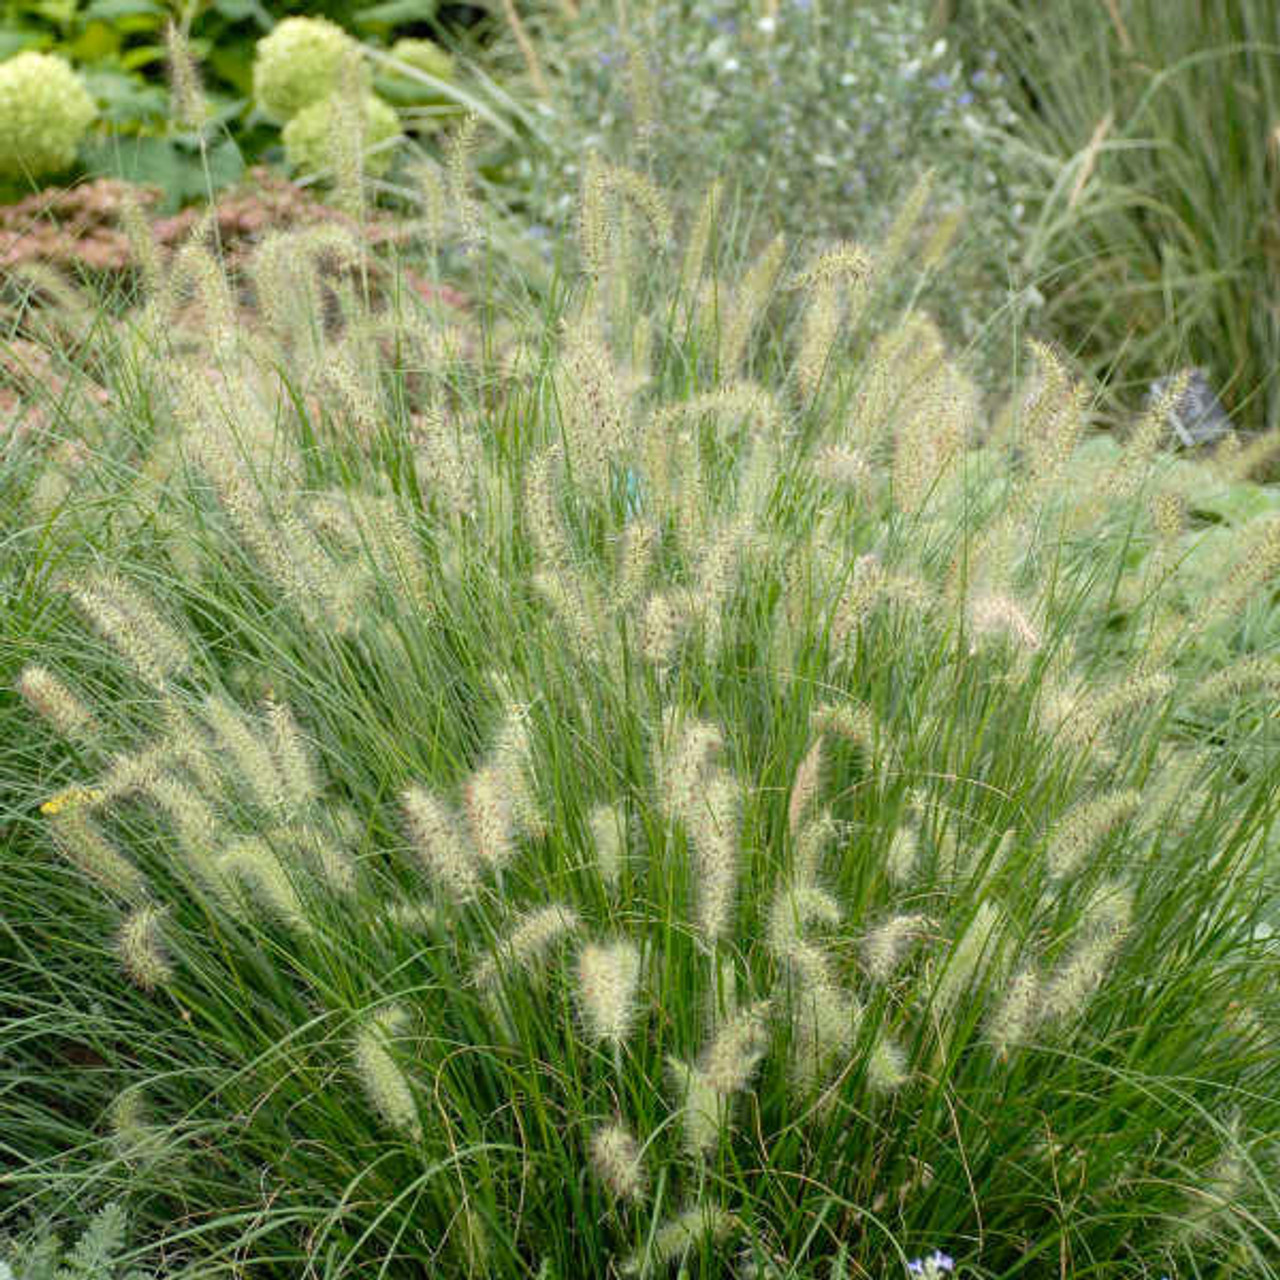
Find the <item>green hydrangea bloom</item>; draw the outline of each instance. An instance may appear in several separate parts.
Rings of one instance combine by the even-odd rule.
[[[454,59],[450,54],[430,40],[409,38],[402,38],[395,42],[389,52],[392,57],[441,81],[452,81],[455,69]]]
[[[296,169],[306,173],[317,173],[331,169],[335,152],[333,137],[335,125],[334,117],[339,105],[337,95],[332,96],[312,104],[295,115],[284,128],[282,135],[288,161]],[[392,160],[392,149],[373,150],[380,144],[398,135],[400,128],[399,117],[393,108],[375,95],[367,94],[362,98],[365,132],[365,172],[371,176],[378,176],[386,172]]]
[[[289,121],[301,111],[333,93],[339,85],[344,59],[356,49],[356,44],[342,28],[324,18],[291,17],[279,22],[271,32],[257,43],[253,68],[254,97],[262,110],[278,122]]]
[[[98,110],[80,78],[62,57],[33,52],[24,52],[0,64],[0,175],[21,179],[58,173],[71,165],[75,158],[77,147]]]

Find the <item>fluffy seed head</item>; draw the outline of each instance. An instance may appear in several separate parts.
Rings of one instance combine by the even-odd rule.
[[[814,473],[821,479],[833,486],[856,493],[864,493],[876,478],[877,472],[862,452],[836,444],[828,444],[818,451],[813,463]]]
[[[184,128],[195,131],[203,130],[208,118],[208,109],[198,71],[185,30],[171,20],[167,25],[165,34],[171,95],[171,108],[174,116]]]
[[[839,836],[839,829],[830,811],[825,809],[804,824],[796,838],[793,857],[794,876],[798,882],[813,882],[818,875],[824,855]]]
[[[275,770],[282,785],[282,797],[289,818],[301,817],[318,799],[320,790],[311,750],[289,708],[283,704],[268,700],[266,707],[268,741]]]
[[[448,511],[458,516],[473,516],[477,510],[476,495],[476,481],[480,471],[481,450],[480,441],[471,430],[452,424],[448,426],[439,410],[428,409],[414,418],[415,463],[419,482]]]
[[[772,1011],[772,1001],[763,1000],[738,1010],[721,1025],[704,1051],[699,1064],[701,1075],[712,1089],[720,1095],[728,1095],[747,1089],[769,1045],[768,1020]]]
[[[907,249],[927,205],[936,179],[932,170],[926,170],[916,181],[898,208],[875,253],[874,266],[877,275],[883,278],[891,275]]]
[[[854,743],[869,755],[873,755],[877,732],[877,727],[874,714],[869,707],[858,703],[823,704],[815,707],[811,717],[811,730],[816,733],[828,733]]]
[[[1238,1208],[1252,1178],[1250,1166],[1244,1154],[1238,1130],[1238,1117],[1233,1117],[1221,1151],[1190,1192],[1179,1223],[1179,1234],[1186,1240],[1207,1240],[1221,1230],[1224,1220]]]
[[[867,934],[862,943],[861,951],[863,964],[869,976],[876,982],[887,982],[915,944],[927,934],[933,923],[928,917],[920,914],[894,916]]]
[[[408,1079],[388,1048],[392,1037],[407,1024],[407,1013],[396,1005],[372,1015],[357,1032],[354,1048],[355,1067],[365,1091],[374,1108],[388,1125],[416,1142],[421,1141],[423,1134],[416,1103]]]
[[[718,771],[707,781],[704,794],[693,802],[686,818],[695,856],[698,925],[708,943],[713,942],[726,932],[731,922],[737,881],[741,796],[737,781],[725,771]]]
[[[615,1123],[599,1127],[592,1136],[589,1151],[592,1166],[597,1176],[616,1199],[638,1202],[644,1195],[646,1180],[639,1147],[635,1139],[623,1125]]]
[[[703,1157],[712,1151],[718,1142],[727,1116],[726,1102],[698,1067],[673,1056],[668,1058],[667,1067],[672,1090],[679,1102],[681,1122],[685,1150],[692,1156]]]
[[[467,842],[460,818],[444,802],[424,788],[415,785],[401,795],[401,803],[414,850],[436,887],[457,903],[466,902],[474,897],[480,882],[478,862]]]
[[[1087,393],[1084,387],[1072,379],[1058,355],[1045,344],[1032,340],[1029,345],[1036,359],[1040,375],[1039,384],[1027,401],[1023,413],[1023,433],[1033,477],[1040,485],[1050,485],[1056,481],[1072,456],[1084,428]]]
[[[143,991],[149,992],[172,981],[173,969],[165,953],[162,941],[162,926],[166,911],[149,903],[135,909],[125,919],[117,937],[117,951],[126,974]]]
[[[970,626],[975,636],[982,637],[1006,635],[1029,653],[1039,651],[1042,642],[1040,634],[1031,621],[1027,613],[1011,596],[994,592],[981,594],[972,600],[969,611]]]
[[[981,975],[990,972],[998,962],[1004,919],[1002,912],[994,903],[987,901],[982,903],[952,948],[934,991],[934,1006],[942,1017],[950,1015]]]
[[[532,781],[533,759],[529,738],[528,708],[508,698],[508,706],[488,758],[489,766],[496,770],[502,779],[510,807],[513,826],[513,836],[522,834],[531,838],[540,838],[546,832],[546,823],[537,801]]]
[[[230,780],[259,807],[269,813],[281,813],[284,809],[284,785],[261,725],[252,717],[223,697],[212,695],[205,699],[202,710],[204,720],[215,740],[224,769]]]
[[[774,293],[777,278],[786,254],[786,240],[780,234],[763,251],[746,273],[726,316],[722,318],[720,334],[720,369],[722,377],[735,377],[740,371],[750,338]]]
[[[1114,722],[1146,705],[1163,699],[1174,687],[1173,677],[1161,671],[1136,677],[1095,693],[1074,697],[1065,693],[1046,706],[1046,717],[1057,732],[1065,747],[1082,747],[1095,743]]]
[[[247,882],[268,912],[299,933],[310,934],[313,929],[293,882],[271,847],[261,837],[249,837],[233,842],[218,859],[219,870],[234,875]]]
[[[1047,850],[1047,862],[1051,877],[1060,880],[1075,874],[1105,837],[1137,813],[1142,801],[1141,793],[1131,789],[1110,793],[1075,806],[1064,817],[1055,830]]]
[[[92,734],[97,727],[93,714],[63,682],[43,665],[33,663],[23,668],[16,683],[16,689],[32,712],[44,719],[55,731],[67,738],[80,739]]]
[[[607,887],[614,889],[619,883],[625,856],[625,815],[619,806],[600,804],[592,808],[588,822],[596,864]]]
[[[640,649],[645,660],[656,667],[665,668],[673,662],[682,640],[690,625],[691,619],[686,593],[679,591],[659,591],[650,596],[646,602],[641,624]]]
[[[92,578],[69,584],[67,591],[81,612],[147,684],[159,691],[165,691],[170,678],[188,666],[190,655],[185,640],[158,612],[142,593],[117,575],[102,573]]]
[[[362,173],[375,177],[385,174],[393,159],[392,141],[400,134],[399,116],[389,104],[373,93],[352,95],[339,91],[303,107],[284,127],[281,136],[289,165],[299,173],[309,175],[332,172],[334,181],[349,208]]]
[[[811,882],[800,881],[782,887],[774,898],[770,912],[768,931],[768,944],[775,955],[786,958],[801,941],[805,930],[812,923],[833,927],[839,923],[841,916],[839,904],[826,892]]]
[[[641,958],[638,946],[626,940],[618,940],[610,943],[590,943],[583,948],[577,964],[577,998],[586,1034],[590,1040],[620,1046],[628,1035],[636,1013],[635,1003],[640,974]]]
[[[136,901],[145,895],[145,880],[136,867],[106,839],[82,805],[72,805],[49,814],[53,838],[61,854],[84,874],[98,883],[115,896],[130,901]]]
[[[1238,660],[1202,680],[1188,692],[1186,702],[1188,706],[1214,707],[1226,699],[1256,690],[1264,690],[1273,695],[1280,692],[1280,659],[1273,655],[1252,655]]]
[[[1134,901],[1132,891],[1128,886],[1116,881],[1107,881],[1098,885],[1092,892],[1081,913],[1079,930],[1084,934],[1117,937],[1127,933],[1132,921]]]
[[[910,881],[917,868],[919,857],[919,835],[914,821],[907,820],[901,823],[892,836],[886,856],[885,869],[891,884],[897,887],[902,887]]]
[[[820,283],[812,288],[803,317],[800,346],[796,359],[796,376],[801,391],[806,398],[813,397],[822,382],[839,332],[841,318],[839,292],[833,283]]]
[[[723,183],[717,179],[707,190],[697,218],[688,237],[680,275],[680,295],[689,309],[696,305],[697,288],[702,276],[712,232],[716,226],[723,192]]]
[[[788,827],[793,839],[797,834],[810,813],[820,790],[823,759],[823,737],[818,735],[797,768],[793,782],[788,811]]]
[[[614,238],[618,217],[617,213],[610,214],[610,201],[624,201],[639,212],[649,228],[652,237],[659,246],[664,246],[671,238],[673,222],[664,197],[656,185],[644,175],[631,170],[606,164],[593,152],[585,168],[579,215],[579,234],[584,267],[591,276],[599,276],[606,267],[610,243]]]
[[[272,829],[268,834],[271,846],[292,861],[291,865],[304,867],[333,891],[346,896],[354,893],[357,886],[356,865],[348,847],[351,833],[342,822],[329,824],[295,824]],[[330,825],[337,830],[327,829]]]
[[[132,1088],[118,1094],[109,1111],[110,1137],[113,1154],[120,1159],[131,1169],[145,1168],[154,1164],[163,1156],[168,1132],[152,1122],[144,1093],[139,1088]]]
[[[628,611],[643,593],[660,540],[660,534],[656,525],[645,519],[632,519],[623,538],[613,603],[619,611]]]
[[[528,465],[525,484],[525,512],[529,533],[543,563],[552,568],[568,567],[573,559],[560,507],[562,480],[562,452],[557,446],[536,453]]]
[[[1045,1021],[1063,1021],[1081,1016],[1090,999],[1106,978],[1108,968],[1123,939],[1123,934],[1117,931],[1084,938],[1072,949],[1044,986],[1042,1010]]]
[[[534,575],[533,584],[549,603],[567,639],[581,658],[587,661],[598,661],[602,654],[603,629],[600,624],[602,611],[593,583],[584,573],[568,568],[545,570]]]
[[[988,1020],[986,1030],[988,1041],[1003,1059],[1015,1048],[1026,1043],[1035,1026],[1040,1007],[1041,979],[1034,969],[1026,968],[1021,970],[1011,979],[1001,1000]]]
[[[666,1270],[670,1264],[707,1239],[718,1241],[727,1237],[733,1229],[734,1217],[720,1206],[709,1203],[698,1203],[673,1217],[657,1230],[644,1248],[631,1255],[623,1264],[621,1270],[624,1275],[649,1274]]]
[[[696,585],[693,596],[702,618],[708,653],[714,654],[718,650],[725,613],[736,586],[744,550],[750,538],[750,531],[738,520],[727,522],[713,531],[705,542],[699,560]]]
[[[510,785],[506,770],[490,765],[477,770],[467,782],[463,790],[466,814],[476,852],[487,868],[499,872],[510,863],[515,851],[515,826]]]
[[[566,332],[561,359],[562,375],[557,381],[563,428],[575,480],[581,486],[598,490],[607,483],[611,465],[620,462],[630,437],[628,406],[611,354],[602,339],[583,321],[572,326]]]
[[[669,745],[657,770],[660,792],[666,803],[668,812],[674,818],[687,819],[704,793],[704,787],[724,746],[723,736],[718,728],[706,721],[690,720],[677,727],[674,722],[675,708],[670,708],[667,714],[663,737]]]
[[[1238,541],[1243,544],[1240,554],[1226,576],[1225,580],[1203,608],[1197,624],[1203,629],[1237,616],[1266,583],[1270,582],[1280,570],[1280,516],[1269,516],[1252,522],[1242,531]]]
[[[154,802],[171,822],[181,848],[196,869],[204,868],[222,843],[225,825],[215,810],[197,790],[175,775],[159,773],[139,778],[146,796]]]
[[[793,944],[786,957],[791,972],[790,1007],[792,1034],[792,1074],[796,1089],[805,1092],[815,1087],[835,1064],[851,1052],[863,1009],[853,993],[840,986],[833,975],[825,953],[813,944],[801,941]]]
[[[1108,494],[1118,500],[1130,499],[1136,492],[1169,427],[1169,420],[1186,392],[1192,370],[1184,369],[1167,380],[1162,391],[1153,398],[1128,439],[1123,456],[1105,480]]]
[[[882,1033],[871,1048],[866,1067],[868,1088],[874,1093],[885,1094],[894,1092],[903,1086],[911,1076],[907,1067],[905,1050],[892,1039]]]
[[[471,191],[471,162],[475,150],[479,121],[474,112],[469,112],[449,134],[445,144],[447,188],[449,201],[462,232],[464,252],[474,253],[481,247],[484,234],[480,216],[480,209]]]
[[[472,971],[472,983],[481,990],[492,990],[499,984],[504,974],[530,970],[545,958],[555,945],[580,926],[579,918],[572,908],[555,904],[533,910],[525,915],[504,938],[498,941],[493,954],[482,959]]]

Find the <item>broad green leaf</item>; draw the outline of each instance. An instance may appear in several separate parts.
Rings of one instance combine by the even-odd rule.
[[[47,48],[52,42],[50,37],[47,33],[31,29],[7,27],[0,27],[0,61],[27,50],[39,50]]]
[[[77,0],[30,0],[25,6],[25,16],[33,16],[42,18],[64,29],[69,27],[76,14]]]
[[[150,66],[163,63],[167,55],[167,51],[163,46],[155,45],[147,45],[131,48],[123,53],[120,59],[121,66],[130,71],[135,71]]]
[[[273,20],[267,9],[257,0],[215,0],[211,8],[221,16],[232,22],[253,21],[264,31],[270,30]]]
[[[104,119],[109,123],[121,125],[138,125],[167,119],[169,107],[167,90],[159,86],[147,84],[121,70],[103,67],[85,68],[83,76],[90,93],[100,105]]]
[[[389,27],[416,22],[429,21],[434,18],[438,7],[438,0],[385,0],[385,2],[358,11],[352,15],[352,21],[355,26],[363,28],[374,27]]]
[[[121,49],[122,37],[119,30],[105,22],[95,20],[86,25],[74,41],[66,46],[66,52],[73,61],[80,64],[96,62],[115,55]]]
[[[216,43],[209,55],[207,63],[212,72],[221,80],[232,87],[244,97],[251,97],[253,90],[253,47],[249,41],[228,41]]]
[[[83,19],[89,21],[116,21],[123,18],[138,17],[147,17],[156,19],[159,26],[169,16],[166,8],[152,0],[92,0],[82,15]]]

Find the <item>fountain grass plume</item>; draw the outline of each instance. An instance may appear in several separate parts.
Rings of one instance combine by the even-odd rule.
[[[353,1052],[355,1068],[369,1101],[386,1124],[414,1142],[422,1142],[423,1130],[417,1106],[409,1080],[392,1051],[393,1041],[408,1027],[409,1015],[404,1008],[394,1005],[375,1010],[356,1032]]]
[[[634,942],[618,939],[608,943],[590,942],[579,953],[576,969],[576,995],[584,1032],[589,1041],[620,1047],[632,1030],[637,1013],[636,1000],[641,971],[641,952]]]

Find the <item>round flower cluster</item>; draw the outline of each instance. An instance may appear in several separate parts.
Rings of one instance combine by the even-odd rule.
[[[438,80],[449,81],[453,78],[455,67],[453,56],[430,40],[418,38],[403,38],[396,41],[390,51],[392,57]]]
[[[61,57],[26,51],[0,64],[0,176],[22,179],[56,173],[70,166],[75,158],[77,146],[96,115],[95,104],[71,66]]]
[[[333,93],[338,87],[345,58],[355,50],[355,43],[342,28],[323,18],[291,17],[283,20],[257,44],[253,69],[254,98],[265,112],[278,122],[289,121],[302,110]]]
[[[282,135],[288,161],[295,169],[312,174],[327,170],[333,166],[335,117],[342,105],[335,94],[313,103],[297,113],[285,126]],[[399,134],[399,117],[393,108],[375,95],[367,94],[362,97],[363,135],[362,145],[364,172],[375,177],[386,172],[391,160],[391,149],[379,147]]]

